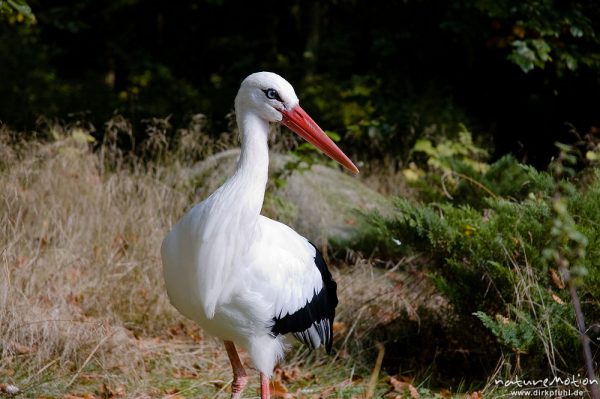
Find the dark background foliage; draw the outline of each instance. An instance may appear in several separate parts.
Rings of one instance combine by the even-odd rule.
[[[104,122],[116,111],[139,123],[143,118],[171,116],[174,127],[186,122],[193,113],[206,113],[214,134],[228,129],[227,120],[239,82],[252,71],[271,70],[280,73],[294,84],[303,104],[326,129],[338,132],[353,156],[368,160],[386,156],[399,162],[419,136],[452,136],[461,122],[494,149],[496,157],[509,152],[537,166],[544,166],[555,152],[554,141],[573,142],[572,130],[585,134],[600,127],[598,107],[600,58],[599,40],[600,6],[596,1],[436,0],[378,1],[354,0],[253,2],[229,0],[182,1],[172,3],[132,0],[30,2],[34,21],[6,11],[0,26],[0,121],[19,129],[33,129],[39,116],[90,120],[102,136]]]

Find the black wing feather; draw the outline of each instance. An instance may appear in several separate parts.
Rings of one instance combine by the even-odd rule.
[[[314,262],[320,273],[323,280],[323,284],[322,288],[319,292],[315,292],[313,297],[306,304],[306,305],[292,314],[287,314],[282,317],[274,317],[274,324],[271,330],[273,335],[292,333],[298,339],[312,349],[318,346],[319,342],[324,343],[327,353],[331,352],[333,337],[333,331],[332,327],[335,314],[335,310],[338,303],[337,292],[337,285],[332,276],[324,260],[322,255],[313,243],[311,242],[316,251]],[[320,341],[315,341],[312,335],[318,334]]]

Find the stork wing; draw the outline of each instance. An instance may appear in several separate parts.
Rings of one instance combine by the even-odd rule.
[[[261,216],[259,220],[259,234],[252,249],[252,273],[260,279],[261,287],[260,291],[273,306],[273,325],[271,330],[274,335],[291,333],[298,339],[311,348],[316,348],[323,344],[329,354],[332,344],[332,325],[338,300],[336,293],[337,286],[321,255],[314,245],[286,225]]]

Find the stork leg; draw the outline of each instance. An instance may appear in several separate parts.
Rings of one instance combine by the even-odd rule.
[[[270,399],[270,394],[269,379],[265,374],[261,372],[260,375],[261,395],[261,399]]]
[[[243,391],[248,382],[248,378],[244,368],[241,362],[236,349],[232,341],[224,341],[225,346],[230,362],[232,366],[233,373],[232,392],[231,399],[240,399]]]

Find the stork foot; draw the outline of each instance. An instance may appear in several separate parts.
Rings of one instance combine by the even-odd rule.
[[[229,341],[224,341],[224,342],[229,359],[232,366],[233,373],[232,392],[231,399],[240,399],[243,391],[248,382],[248,378],[244,368],[240,360],[236,349],[233,342]]]
[[[265,374],[261,372],[260,375],[261,395],[261,399],[270,399],[270,394],[269,379]]]
[[[232,392],[231,399],[240,399],[242,395],[242,393],[248,381],[248,377],[245,375],[242,376],[240,375],[236,376],[234,376],[234,379],[232,383]]]

